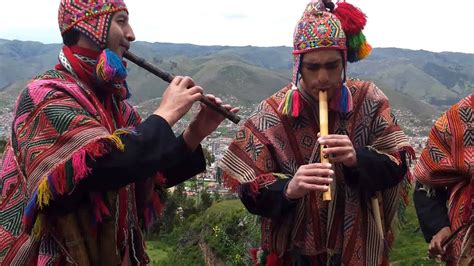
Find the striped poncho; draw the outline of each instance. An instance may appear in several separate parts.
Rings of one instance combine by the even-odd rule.
[[[447,204],[452,232],[463,225],[473,222],[474,169],[474,94],[470,94],[454,105],[437,120],[434,124],[429,135],[428,141],[414,170],[414,175],[417,180],[428,188],[445,187],[448,189],[450,195]],[[447,259],[455,264],[464,265],[466,259],[472,259],[474,256],[474,249],[472,245],[472,238],[474,238],[474,227],[470,226],[461,231],[451,245],[447,248]]]
[[[409,186],[408,176],[400,177],[401,182],[397,185],[381,192],[379,200],[384,226],[385,242],[377,230],[370,202],[370,193],[363,188],[364,183],[354,188],[347,185],[344,179],[344,172],[341,164],[335,164],[335,182],[333,200],[328,204],[322,202],[322,193],[310,193],[298,201],[295,207],[281,218],[262,218],[262,251],[278,256],[279,264],[287,263],[288,256],[294,252],[314,258],[313,263],[327,263],[315,258],[322,254],[329,261],[333,255],[337,255],[343,265],[378,265],[387,261],[389,248],[393,240],[392,224],[396,219],[398,209],[406,203]],[[282,114],[279,108],[291,86],[288,86],[262,102],[254,113],[237,133],[235,138],[219,165],[224,173],[224,178],[228,185],[236,189],[246,186],[256,196],[261,188],[266,188],[282,179],[290,179],[301,165],[319,161],[319,146],[317,142],[317,133],[319,132],[318,109],[306,105],[297,120]],[[393,116],[386,97],[373,83],[353,80],[349,80],[347,86],[352,94],[353,108],[349,113],[329,112],[329,130],[331,134],[344,134],[349,136],[355,148],[367,148],[394,162],[401,167],[402,161],[400,154],[407,152],[412,155],[413,151]],[[271,209],[277,207],[270,204],[261,208]],[[379,176],[381,180],[387,177]]]

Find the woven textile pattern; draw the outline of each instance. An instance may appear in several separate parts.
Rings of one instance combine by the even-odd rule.
[[[106,45],[108,32],[113,14],[114,13],[120,11],[127,11],[125,3],[121,0],[88,0],[84,1],[80,0],[61,0],[58,16],[58,21],[61,33],[61,35],[71,29],[75,29],[84,34],[88,37],[102,49],[104,49]]]
[[[426,185],[432,187],[447,187],[450,192],[450,197],[448,203],[448,208],[451,225],[451,230],[455,230],[462,225],[473,220],[472,201],[473,197],[474,175],[474,94],[470,94],[452,107],[437,120],[431,130],[426,147],[422,152],[420,159],[416,165],[414,175],[417,180]],[[459,233],[457,238],[448,250],[448,256],[453,260],[453,264],[458,259],[462,249],[463,237],[468,229],[468,228]],[[467,251],[472,258],[474,255],[474,248],[470,247]]]
[[[368,200],[358,191],[345,185],[341,165],[335,164],[336,189],[333,199],[328,205],[322,203],[322,193],[314,193],[307,195],[291,213],[283,218],[272,220],[263,217],[262,226],[262,246],[265,251],[281,254],[289,249],[295,249],[306,255],[313,256],[324,253],[341,255],[344,265],[379,265],[382,259],[386,261],[388,250],[377,231]],[[278,106],[284,98],[287,90],[291,89],[291,84],[261,103],[255,112],[237,133],[226,154],[220,163],[226,183],[234,188],[245,183],[257,190],[275,182],[279,177],[291,178],[300,165],[309,163],[316,146],[314,162],[319,162],[319,150],[316,133],[319,132],[318,107],[305,109],[296,120],[283,115],[278,110]],[[354,103],[353,111],[346,113],[329,112],[330,133],[348,135],[355,147],[370,147],[400,163],[399,152],[405,150],[413,152],[406,137],[394,120],[389,107],[387,98],[374,84],[361,81],[349,80],[348,84]],[[382,192],[381,206],[386,231],[385,235],[389,245],[393,235],[390,227],[399,207],[402,197],[406,197],[409,180],[407,176],[398,186]],[[292,246],[287,246],[288,241],[292,242]]]
[[[100,148],[94,152],[109,146],[112,131],[106,126],[100,112],[87,89],[78,86],[71,75],[63,71],[51,70],[41,75],[31,82],[18,98],[14,114],[13,137],[7,146],[3,165],[0,171],[0,189],[2,197],[0,203],[0,263],[7,265],[28,265],[31,261],[38,260],[38,266],[58,262],[59,254],[57,242],[48,235],[29,236],[22,224],[27,227],[32,226],[41,216],[41,201],[38,197],[41,184],[49,184],[50,196],[54,198],[74,190],[81,176],[73,166],[77,160],[84,160],[85,152],[95,153],[87,147],[94,145]],[[140,118],[134,109],[123,100],[117,103],[127,127],[132,127],[140,123]],[[125,190],[133,193],[133,184]],[[136,220],[132,223],[138,225]]]

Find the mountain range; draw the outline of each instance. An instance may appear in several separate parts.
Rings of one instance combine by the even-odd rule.
[[[223,46],[201,46],[189,44],[134,42],[131,51],[163,69],[175,74],[192,76],[196,82],[204,88],[207,93],[212,93],[226,98],[233,97],[239,105],[248,106],[255,104],[287,84],[291,78],[292,56],[290,47],[263,47],[245,46],[241,47]],[[432,118],[467,94],[474,92],[474,54],[468,54],[447,52],[437,53],[422,50],[418,51],[394,48],[375,48],[370,56],[366,59],[348,66],[348,76],[374,81],[389,98],[394,108],[409,111],[422,120]],[[61,44],[44,44],[37,42],[0,40],[0,106],[11,106],[19,92],[30,78],[54,66],[57,62],[57,55],[61,48]],[[128,64],[129,76],[128,81],[133,93],[131,101],[137,105],[152,103],[156,107],[156,102],[166,87],[166,83],[142,69],[130,63]]]

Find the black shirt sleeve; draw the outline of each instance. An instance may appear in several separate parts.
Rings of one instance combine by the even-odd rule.
[[[396,186],[403,178],[407,172],[406,155],[404,151],[400,152],[401,165],[398,165],[387,156],[376,151],[365,147],[360,148],[356,148],[358,166],[354,168],[350,168],[344,167],[344,177],[347,185],[351,187],[356,187],[360,184],[363,184],[365,189],[372,192],[383,190]]]
[[[250,191],[250,186],[247,184],[242,184],[240,187],[239,195],[243,204],[247,209],[250,213],[270,218],[274,218],[283,216],[287,212],[296,206],[298,200],[290,200],[283,194],[290,179],[278,179],[276,182],[266,187],[260,189],[258,195],[253,195]]]
[[[415,207],[421,230],[424,236],[426,242],[430,242],[433,236],[445,227],[449,227],[450,225],[447,206],[448,192],[446,188],[432,188],[431,195],[428,195],[428,191],[424,189],[421,183],[416,182],[413,198]]]
[[[114,150],[107,154],[95,160],[90,159],[88,164],[92,171],[86,180],[87,185],[101,189],[115,189],[130,183],[142,180],[155,174],[160,171],[165,175],[166,181],[166,186],[173,186],[190,178],[196,174],[202,172],[205,168],[205,159],[201,147],[198,148],[194,151],[190,151],[185,142],[182,136],[176,137],[168,123],[160,116],[152,115],[136,127],[134,133],[119,135],[125,147],[124,151]]]
[[[389,158],[389,157],[367,148],[357,148],[358,167],[354,168],[344,168],[344,177],[349,186],[354,187],[364,183],[364,187],[373,192],[386,189],[395,186],[401,181],[407,170],[405,159],[405,152],[401,152],[402,165],[398,165]],[[247,183],[240,186],[239,196],[244,205],[251,213],[265,217],[272,218],[280,217],[296,206],[297,200],[291,200],[286,198],[284,192],[290,179],[278,179],[275,183],[260,189],[258,195],[253,195],[250,191],[250,187]]]

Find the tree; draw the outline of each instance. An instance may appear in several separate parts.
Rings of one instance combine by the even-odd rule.
[[[201,206],[200,206],[202,210],[205,210],[211,206],[213,201],[211,196],[207,189],[204,189],[201,193],[200,197],[201,199]]]

